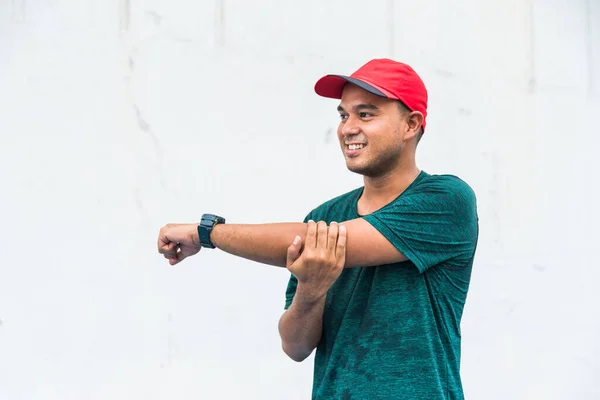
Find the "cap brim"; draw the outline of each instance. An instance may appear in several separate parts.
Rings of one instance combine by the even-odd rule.
[[[340,75],[326,75],[317,81],[314,89],[317,94],[323,97],[338,99],[341,99],[344,87],[347,83],[351,83],[373,94],[384,97],[388,97],[382,92],[380,90],[365,82],[351,77]]]

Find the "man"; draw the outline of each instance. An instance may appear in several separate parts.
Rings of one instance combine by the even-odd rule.
[[[200,247],[217,247],[229,253],[259,262],[288,268],[292,274],[287,288],[285,310],[278,325],[284,350],[293,360],[302,361],[316,348],[312,399],[459,399],[464,398],[460,375],[460,323],[469,284],[478,236],[478,222],[475,194],[465,182],[451,175],[432,175],[418,169],[415,160],[417,145],[425,131],[427,111],[427,89],[411,66],[388,59],[376,59],[368,62],[350,76],[328,75],[316,82],[315,91],[321,96],[340,99],[338,137],[348,169],[365,177],[363,186],[326,202],[309,213],[304,222],[256,225],[230,225],[219,217],[206,214],[200,224],[167,225],[159,232],[159,250],[173,265],[199,251]]]

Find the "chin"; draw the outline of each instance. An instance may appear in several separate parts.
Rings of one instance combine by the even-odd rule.
[[[390,165],[381,164],[369,165],[354,163],[350,163],[346,163],[348,169],[350,171],[363,176],[371,178],[376,178],[384,175],[391,169]]]
[[[358,174],[365,176],[371,176],[373,171],[367,166],[363,165],[359,165],[351,163],[347,163],[347,169],[352,172]]]

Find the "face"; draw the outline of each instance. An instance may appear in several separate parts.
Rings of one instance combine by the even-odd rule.
[[[415,133],[411,127],[409,112],[403,113],[397,101],[384,98],[370,93],[352,84],[347,84],[344,90],[338,110],[341,118],[337,133],[348,169],[356,173],[370,177],[376,177],[381,176],[391,171],[397,166],[409,140],[415,137]]]

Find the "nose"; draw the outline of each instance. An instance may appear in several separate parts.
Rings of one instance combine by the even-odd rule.
[[[346,119],[342,125],[341,130],[342,135],[345,136],[358,134],[360,131],[358,118],[356,118],[351,115],[346,118]]]

